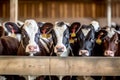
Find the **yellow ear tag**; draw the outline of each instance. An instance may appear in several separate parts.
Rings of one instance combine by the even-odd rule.
[[[50,38],[50,34],[45,35],[48,37],[46,38]]]
[[[73,33],[71,33],[71,37],[75,37],[76,36],[75,32]]]
[[[47,35],[46,34],[42,34],[43,39],[44,38],[47,38]]]
[[[102,40],[98,38],[96,41],[96,43],[100,45],[102,42]]]
[[[70,39],[69,42],[70,43],[74,43],[74,39]]]

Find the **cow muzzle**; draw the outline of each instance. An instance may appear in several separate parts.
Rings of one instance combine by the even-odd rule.
[[[107,50],[104,52],[104,56],[108,56],[113,57],[114,56],[114,52],[109,50]]]
[[[80,56],[89,56],[89,51],[87,50],[80,50],[79,53]]]
[[[33,54],[34,54],[40,51],[38,45],[28,45],[26,48],[26,52],[30,54],[30,55]]]
[[[58,46],[57,48],[56,46],[56,51],[59,52],[64,52],[64,47],[60,46]]]

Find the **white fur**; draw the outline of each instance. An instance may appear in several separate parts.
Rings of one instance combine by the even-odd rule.
[[[111,38],[112,38],[112,37],[115,33],[116,30],[113,28],[107,28],[106,30],[108,33],[108,37]]]
[[[24,26],[23,27],[28,34],[29,38],[30,38],[29,43],[26,48],[26,52],[31,52],[28,47],[29,46],[33,45],[31,46],[37,46],[37,50],[36,48],[34,52],[39,52],[39,48],[37,44],[34,40],[35,38],[35,34],[37,33],[38,29],[37,23],[33,20],[26,20]]]
[[[92,21],[91,23],[93,26],[96,32],[98,30],[99,28],[100,27],[98,22],[96,21]]]
[[[88,32],[89,34],[90,29],[82,29],[82,31],[85,37],[86,35],[87,37]]]

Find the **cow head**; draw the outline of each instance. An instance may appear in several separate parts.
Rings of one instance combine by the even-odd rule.
[[[5,32],[6,33],[8,33],[5,35],[10,36],[16,38],[20,41],[21,37],[21,30],[16,23],[12,22],[4,22],[3,25]]]
[[[22,28],[22,40],[21,40],[23,45],[25,49],[25,52],[30,54],[31,56],[36,53],[40,51],[38,46],[40,31],[39,33],[39,29],[36,22],[35,21],[30,19],[31,20],[26,20]]]
[[[69,54],[68,50],[69,52],[69,45],[70,47],[69,42],[69,30],[67,24],[64,22],[56,22],[54,28],[54,32],[55,34],[53,35],[54,39],[53,37],[54,41],[55,48],[54,46],[54,51],[56,54],[57,55],[63,57],[70,55]]]
[[[93,27],[94,26],[88,25],[82,25],[82,27],[81,27],[77,36],[78,40],[78,48],[79,46],[78,54],[76,55],[85,56],[89,56],[93,53],[92,52],[94,46],[95,38],[95,31]]]
[[[92,21],[91,24],[94,28],[96,32],[99,31],[100,27],[98,22],[96,21]]]
[[[118,46],[119,42],[119,39],[117,31],[116,33],[114,29],[110,28],[107,29],[108,34],[107,35],[104,39],[103,46],[104,52],[104,56],[111,56],[112,57],[117,55],[118,54],[118,50],[119,46],[118,48],[119,44]]]

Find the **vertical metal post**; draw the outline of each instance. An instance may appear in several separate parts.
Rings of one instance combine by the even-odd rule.
[[[18,0],[10,0],[10,21],[15,22],[17,22],[18,18]]]
[[[107,23],[110,28],[111,26],[111,0],[107,0]]]

